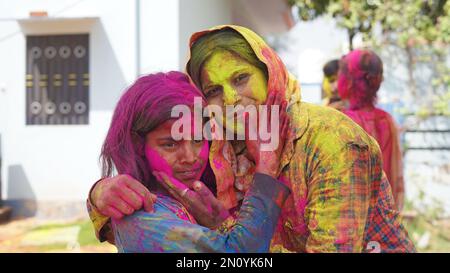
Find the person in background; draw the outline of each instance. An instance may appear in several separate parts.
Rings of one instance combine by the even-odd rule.
[[[337,86],[337,79],[339,68],[339,59],[334,59],[329,61],[324,65],[323,70],[322,92],[322,96],[323,100],[322,103],[324,106],[328,106],[336,109],[341,111],[345,109],[347,106],[346,102],[341,99],[338,93]]]
[[[362,127],[368,133],[377,140],[382,152],[383,160],[383,169],[386,174],[389,181],[396,206],[399,211],[402,209],[404,201],[404,188],[402,156],[399,139],[398,127],[390,114],[375,106],[377,97],[377,93],[383,79],[383,64],[379,56],[372,51],[368,50],[353,50],[341,59],[340,63],[338,81],[338,91],[341,98],[349,101],[349,108],[342,111],[348,116]]]

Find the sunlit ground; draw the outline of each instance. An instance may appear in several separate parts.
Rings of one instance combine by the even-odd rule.
[[[442,217],[442,207],[439,205],[434,205],[424,206],[419,209],[413,209],[410,201],[406,205],[403,220],[405,226],[409,233],[411,239],[413,240],[418,252],[443,252],[450,253],[450,218],[446,218]]]
[[[414,242],[419,253],[420,252],[439,252],[450,253],[450,219],[445,219],[430,221],[427,219],[418,217],[413,220],[405,220],[405,225],[409,233],[411,238]]]
[[[83,219],[70,222],[45,222],[31,218],[16,220],[0,225],[0,252],[70,252],[74,253],[85,252],[107,252],[105,253],[117,252],[116,248],[108,243],[99,243],[95,237],[93,228],[91,222],[87,219]]]
[[[28,219],[16,220],[0,225],[0,252],[4,253],[11,252],[40,252],[103,253],[113,253],[117,252],[116,248],[108,243],[99,243],[95,237],[93,228],[91,222],[87,219],[78,220],[70,222],[47,222],[39,221],[33,218],[26,218]],[[436,219],[435,211],[431,210],[424,212],[409,210],[405,214],[404,223],[419,252],[450,252],[450,219]]]

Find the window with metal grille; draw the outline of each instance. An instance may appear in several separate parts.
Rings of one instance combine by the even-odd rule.
[[[89,123],[89,34],[84,34],[80,35],[27,36],[26,43],[27,56],[26,61],[26,125],[87,124]]]

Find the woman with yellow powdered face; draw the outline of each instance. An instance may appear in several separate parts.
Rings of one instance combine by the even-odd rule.
[[[190,41],[190,59],[187,65],[187,72],[197,87],[203,91],[209,105],[224,107],[228,105],[260,105],[265,103],[268,94],[274,92],[282,94],[288,104],[287,109],[290,119],[291,132],[284,142],[280,163],[276,168],[257,170],[255,162],[259,160],[251,157],[244,141],[213,140],[210,149],[209,160],[216,179],[217,197],[229,211],[236,211],[252,181],[253,174],[258,171],[276,177],[287,185],[291,192],[282,209],[270,247],[271,252],[414,252],[415,248],[401,223],[400,215],[395,209],[389,184],[382,170],[381,153],[375,141],[350,119],[336,110],[301,102],[300,90],[297,81],[290,75],[277,55],[260,37],[250,30],[242,27],[226,25],[193,34]],[[218,123],[239,134],[244,125],[231,122],[225,117],[216,117]],[[223,223],[222,230],[233,229],[234,222],[232,216]]]
[[[322,96],[323,100],[322,101],[322,105],[331,107],[340,111],[346,109],[348,103],[340,98],[338,93],[337,86],[337,78],[339,70],[339,59],[334,59],[327,62],[323,67]]]

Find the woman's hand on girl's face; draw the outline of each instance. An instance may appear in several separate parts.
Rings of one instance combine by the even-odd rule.
[[[156,195],[152,194],[143,184],[128,175],[118,175],[116,176],[103,179],[96,184],[93,189],[90,196],[92,204],[97,208],[102,215],[116,219],[121,219],[124,215],[129,215],[142,208],[148,212],[153,212],[153,204],[156,200]]]
[[[260,122],[259,118],[257,124],[251,124],[246,118],[246,144],[248,152],[255,162],[256,166],[255,171],[261,173],[269,175],[277,179],[282,151],[285,143],[290,133],[290,120],[286,110],[287,108],[287,104],[281,92],[271,92],[268,97],[266,104],[268,106],[267,113],[268,114],[266,127],[270,135],[270,139],[264,141],[260,139],[259,129],[261,120]],[[271,107],[278,104],[279,108],[279,124],[278,128],[271,128],[275,126],[271,123]],[[275,141],[278,145],[271,150],[265,150],[261,148],[263,144],[273,143],[273,138],[276,137],[276,133],[278,133],[278,143]],[[251,140],[249,132],[252,131],[256,134],[256,140]]]
[[[221,225],[224,220],[229,216],[228,210],[224,208],[221,203],[202,182],[196,181],[192,184],[194,189],[190,189],[185,185],[176,179],[167,175],[165,172],[153,172],[153,174],[164,188],[176,199],[185,206],[188,211],[192,214],[199,224],[212,229],[216,228]]]

